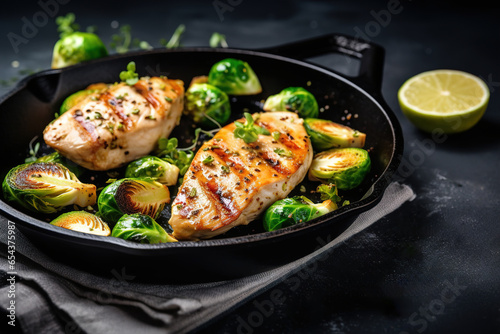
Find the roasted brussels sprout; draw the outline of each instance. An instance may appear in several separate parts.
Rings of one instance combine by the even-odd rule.
[[[152,179],[146,178],[126,178],[117,180],[105,187],[100,194],[98,200],[99,215],[107,222],[111,224],[117,222],[123,214],[142,213],[156,219],[165,206],[170,200],[170,195],[168,187]]]
[[[310,167],[308,176],[310,180],[320,181],[323,183],[332,183],[336,185],[338,189],[345,190],[349,190],[358,186],[369,172],[371,165],[371,161],[367,151],[360,148],[340,148],[324,151],[319,153],[314,156],[313,161]]]
[[[267,209],[264,216],[263,224],[265,231],[273,231],[300,223],[308,221],[335,210],[338,208],[336,202],[329,200],[316,204],[304,196],[294,196],[296,197],[282,199],[276,202]]]
[[[107,49],[101,39],[96,35],[92,33],[82,32],[77,31],[67,35],[58,40],[55,45],[53,51],[52,64],[52,68],[60,68],[76,64],[84,61],[103,57],[108,55]]]
[[[33,162],[17,166],[11,169],[6,176],[2,184],[4,196],[6,200],[20,205],[32,211],[50,214],[59,211],[66,206],[75,204],[81,207],[85,207],[96,203],[96,186],[92,184],[85,184],[79,181],[77,177],[70,170],[59,163]]]
[[[228,58],[218,62],[211,67],[208,77],[208,83],[219,88],[229,95],[251,95],[260,93],[262,89],[259,79],[248,63],[234,58]]]
[[[185,100],[185,113],[191,117],[194,122],[204,127],[212,128],[226,123],[231,115],[231,108],[227,94],[220,89],[212,85],[204,83],[198,83],[190,86],[186,93]]]
[[[111,236],[127,240],[145,244],[153,244],[171,242],[176,242],[177,240],[166,232],[154,219],[147,215],[138,213],[134,214],[126,214],[121,217],[113,228]]]
[[[289,87],[284,89],[278,94],[269,96],[266,100],[263,107],[264,111],[289,111],[297,113],[302,118],[314,118],[318,116],[319,112],[318,104],[314,96],[307,90],[301,87]]]
[[[338,148],[353,147],[362,148],[365,143],[366,135],[363,133],[346,126],[327,120],[312,118],[306,118],[304,121],[304,126],[311,140],[314,149],[318,151],[326,150],[332,148]]]
[[[128,164],[125,173],[125,178],[151,178],[167,186],[176,185],[179,174],[179,168],[173,164],[170,163],[155,156],[146,156],[133,161]]]
[[[82,167],[70,160],[65,157],[58,152],[53,152],[53,153],[39,157],[36,161],[37,162],[50,162],[59,163],[66,167],[67,168],[78,177],[83,174],[84,170],[85,171],[83,167]]]
[[[85,233],[98,235],[105,236],[109,236],[111,232],[109,226],[99,217],[91,213],[84,211],[70,211],[72,212],[63,213],[58,217],[52,220],[50,224],[71,230]]]
[[[98,92],[105,89],[108,86],[104,84],[95,84],[90,86],[86,89],[78,91],[68,96],[62,103],[60,108],[59,115],[63,114],[65,112],[84,100],[84,99],[90,95]]]

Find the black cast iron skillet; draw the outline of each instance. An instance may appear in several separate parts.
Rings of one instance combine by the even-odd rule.
[[[238,58],[248,62],[261,80],[263,91],[260,95],[232,98],[233,119],[241,116],[244,111],[257,112],[261,110],[263,100],[289,86],[303,86],[315,95],[323,111],[320,117],[348,125],[367,134],[366,148],[370,150],[372,170],[361,186],[353,191],[341,193],[351,204],[312,221],[273,232],[263,232],[260,220],[243,227],[237,227],[219,238],[197,242],[183,242],[155,245],[144,245],[110,237],[101,237],[72,231],[50,225],[47,221],[50,217],[38,216],[0,200],[0,208],[6,218],[16,222],[16,226],[45,252],[63,262],[82,269],[109,276],[113,269],[143,279],[159,280],[165,282],[189,282],[227,279],[258,273],[299,258],[311,252],[334,238],[347,228],[356,216],[377,204],[393,173],[399,165],[403,148],[403,138],[396,118],[381,96],[381,85],[384,51],[380,46],[356,40],[348,36],[334,34],[259,51],[232,49],[189,48],[174,50],[156,50],[112,56],[63,69],[43,71],[27,78],[0,100],[1,178],[13,167],[24,162],[30,141],[36,136],[40,138],[45,125],[51,121],[66,96],[93,83],[117,81],[120,73],[130,61],[135,61],[139,75],[162,75],[183,80],[187,85],[194,76],[207,74],[212,64],[226,57]],[[359,73],[351,78],[302,60],[310,57],[333,53],[344,55],[346,60],[359,61]],[[182,139],[192,137],[193,131],[188,119],[183,119],[172,135]],[[315,197],[309,193],[317,184],[305,182],[308,197]],[[166,209],[160,219],[164,225],[169,216]],[[296,188],[291,195],[301,194]]]

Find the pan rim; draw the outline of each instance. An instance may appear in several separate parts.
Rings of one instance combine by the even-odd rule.
[[[33,217],[11,206],[0,198],[0,210],[6,219],[12,218],[20,223],[24,228],[37,230],[60,238],[64,237],[71,238],[72,242],[89,243],[105,248],[114,248],[122,250],[146,252],[171,249],[186,248],[220,247],[253,244],[260,242],[272,241],[299,233],[304,230],[343,219],[357,212],[361,213],[378,203],[387,185],[389,179],[396,170],[400,162],[403,148],[401,130],[396,117],[384,101],[380,101],[375,98],[379,92],[370,93],[366,90],[342,75],[331,70],[308,62],[270,53],[245,49],[227,48],[187,47],[175,49],[161,49],[157,48],[150,50],[129,52],[124,54],[117,54],[60,69],[47,69],[23,78],[10,92],[0,97],[0,104],[10,97],[26,87],[29,81],[37,77],[70,71],[75,68],[91,66],[101,63],[112,62],[118,60],[154,54],[173,53],[199,53],[203,52],[227,54],[242,54],[267,58],[294,64],[316,71],[320,72],[339,80],[357,90],[367,98],[375,105],[388,121],[394,143],[390,159],[382,172],[372,184],[369,191],[369,195],[349,205],[307,222],[270,232],[264,232],[241,236],[193,241],[183,241],[171,243],[153,244],[140,244],[117,238],[113,238],[88,234],[60,228]]]

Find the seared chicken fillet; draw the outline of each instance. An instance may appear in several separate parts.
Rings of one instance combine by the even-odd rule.
[[[172,205],[172,215],[169,223],[173,229],[173,236],[180,240],[190,240],[207,239],[225,232],[235,226],[249,223],[276,201],[286,197],[293,188],[303,180],[312,161],[313,153],[311,144],[303,125],[303,121],[293,112],[267,112],[269,113],[254,114],[255,124],[266,129],[271,133],[280,134],[268,135],[259,135],[257,141],[247,144],[241,139],[234,137],[235,124],[231,123],[223,128],[210,140],[203,145],[195,156]]]
[[[67,111],[47,126],[44,131],[44,139],[46,143],[64,156],[82,166],[92,170],[106,170],[122,166],[131,161],[150,153],[154,148],[159,138],[168,136],[181,117],[183,106],[184,88],[183,81],[157,77],[141,78],[135,85],[130,86],[123,82],[107,86],[103,84],[92,85],[96,87],[106,87],[90,95],[81,102]]]

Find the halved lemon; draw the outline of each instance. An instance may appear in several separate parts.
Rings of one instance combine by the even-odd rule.
[[[458,70],[442,70],[434,70],[421,73],[407,80],[398,91],[398,100],[403,113],[417,128],[427,132],[439,131],[443,133],[458,133],[469,129],[479,121],[485,112],[489,100],[490,92],[484,81],[474,75]]]

